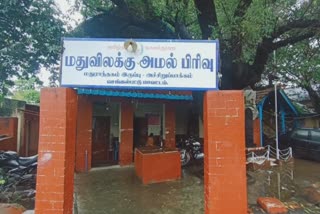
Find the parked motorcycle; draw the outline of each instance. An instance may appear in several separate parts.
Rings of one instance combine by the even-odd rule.
[[[35,187],[35,181],[37,165],[37,160],[38,156],[37,155],[29,157],[20,157],[16,152],[10,151],[0,151],[0,189],[2,192],[7,190],[15,186],[22,185],[25,183],[27,183]]]
[[[16,152],[10,151],[0,151],[0,168],[2,168],[5,172],[19,174],[23,175],[24,174],[28,173],[33,170],[37,169],[37,161],[38,155],[36,155],[28,157],[19,157],[19,156]]]
[[[8,202],[14,200],[18,198],[24,201],[34,201],[36,184],[37,164],[38,155],[28,157],[20,157],[16,152],[8,151],[9,152],[0,151],[0,198],[4,199]]]
[[[200,143],[194,137],[190,136],[187,140],[184,141],[181,139],[177,146],[179,148],[180,152],[181,161],[181,165],[184,166],[188,165],[191,161],[192,160],[196,160],[203,159],[204,157],[203,149]]]

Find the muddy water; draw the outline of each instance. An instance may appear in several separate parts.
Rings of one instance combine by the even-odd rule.
[[[320,192],[320,163],[304,160],[295,159],[294,164],[287,164],[281,167],[275,167],[271,169],[265,170],[260,170],[253,172],[248,172],[248,203],[251,205],[257,204],[256,203],[257,198],[261,196],[274,197],[279,199],[286,204],[297,203],[303,208],[295,212],[291,211],[290,213],[309,213],[320,214],[320,208],[306,201],[303,195],[304,189],[307,187],[314,186]]]
[[[203,204],[204,204],[203,187],[203,182],[200,178],[184,171],[182,180],[157,184],[143,185],[136,176],[133,167],[129,168],[122,168],[94,171],[87,174],[78,174],[76,177],[76,194],[78,210],[78,214],[91,214],[108,213],[127,214],[125,213],[136,214],[146,213],[155,214],[204,213]]]
[[[157,184],[143,185],[136,176],[133,167],[120,168],[103,170],[96,170],[89,173],[77,174],[75,181],[75,189],[77,208],[78,214],[88,214],[111,213],[124,214],[128,213],[133,214],[191,214],[204,213],[203,174],[203,167],[201,164],[189,167],[183,170],[183,177],[181,180]],[[263,213],[255,206],[257,198],[261,196],[268,196],[275,197],[286,203],[297,202],[304,208],[298,211],[290,211],[290,213],[309,213],[320,214],[320,209],[304,200],[301,193],[305,187],[316,184],[320,187],[320,163],[302,160],[295,160],[294,165],[287,165],[281,168],[277,167],[267,170],[263,170],[252,172],[248,172],[248,202],[256,213]]]

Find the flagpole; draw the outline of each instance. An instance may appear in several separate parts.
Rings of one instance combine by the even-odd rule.
[[[276,157],[278,161],[279,159],[279,149],[278,145],[279,147],[278,142],[278,106],[277,91],[277,83],[275,83],[274,86],[275,90],[274,88],[275,92],[275,121],[276,129],[275,127],[276,135]]]

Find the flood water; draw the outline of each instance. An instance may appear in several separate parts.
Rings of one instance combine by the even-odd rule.
[[[94,170],[89,173],[76,174],[75,185],[76,213],[82,214],[111,213],[124,214],[128,213],[133,214],[183,214],[191,214],[204,213],[203,165],[199,164],[188,167],[183,170],[183,178],[178,181],[174,181],[156,184],[143,185],[139,179],[135,175],[134,167],[126,167],[122,168]],[[257,213],[263,213],[256,205],[257,198],[263,196],[269,196],[278,198],[286,204],[297,202],[302,206],[302,209],[295,211],[290,211],[290,213],[320,213],[320,208],[306,201],[302,195],[302,193],[305,187],[314,186],[320,191],[320,163],[302,160],[295,160],[294,165],[287,165],[267,170],[260,170],[253,172],[248,172],[248,202],[250,207]]]
[[[203,204],[203,182],[197,177],[184,172],[182,180],[162,183],[157,184],[143,185],[140,180],[136,177],[135,172],[133,167],[127,167],[123,168],[93,171],[87,174],[81,174],[77,175],[75,189],[76,187],[76,194],[78,210],[78,214],[113,213],[121,214],[123,213],[138,214],[145,213],[156,214],[161,213],[165,214],[194,213],[204,213]]]
[[[293,164],[286,164],[281,167],[273,167],[272,169],[264,170],[260,170],[252,172],[248,172],[249,177],[248,180],[248,203],[251,205],[255,205],[256,201],[259,196],[272,197],[279,199],[287,205],[292,204],[298,204],[303,208],[294,212],[292,211],[289,213],[309,213],[320,214],[320,208],[309,202],[304,195],[305,189],[311,187],[316,190],[320,192],[320,163],[305,160],[295,159]]]

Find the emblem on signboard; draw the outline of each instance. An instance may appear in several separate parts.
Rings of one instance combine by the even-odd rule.
[[[124,42],[124,47],[127,51],[132,52],[134,52],[134,54],[137,50],[138,46],[136,42],[131,39]]]

